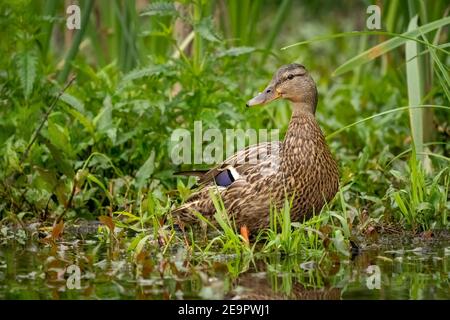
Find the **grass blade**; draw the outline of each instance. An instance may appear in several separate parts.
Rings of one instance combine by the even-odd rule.
[[[397,37],[381,43],[369,49],[349,60],[340,66],[333,72],[333,76],[340,75],[349,71],[362,64],[369,62],[385,53],[390,51],[404,44],[407,40],[401,37]],[[450,17],[446,17],[432,22],[417,28],[410,30],[403,34],[404,36],[413,37],[418,37],[420,34],[427,33],[434,30],[446,25],[450,23]]]
[[[344,131],[349,128],[354,126],[365,122],[369,120],[395,112],[408,110],[416,108],[434,108],[441,109],[450,110],[450,106],[432,105],[421,105],[416,107],[408,106],[396,108],[378,113],[376,114],[357,121],[350,124],[342,127],[326,136],[326,139],[329,139],[341,132]]]
[[[406,58],[406,70],[409,106],[416,107],[420,105],[423,99],[424,94],[423,71],[423,67],[420,60],[417,56],[420,51],[418,42],[407,41],[405,50]],[[424,118],[423,116],[424,110],[420,108],[410,108],[409,110],[411,133],[415,148],[416,154],[423,153],[424,133]],[[409,24],[408,30],[412,30],[417,29],[418,25],[418,15],[412,18]],[[420,160],[424,163],[424,156],[420,156]]]

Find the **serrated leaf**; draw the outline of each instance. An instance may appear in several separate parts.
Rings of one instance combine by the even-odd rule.
[[[154,162],[155,156],[155,152],[153,149],[150,155],[146,161],[140,168],[137,172],[136,175],[135,179],[135,183],[138,189],[143,187],[144,186],[146,181],[150,176],[153,172],[155,167]]]
[[[214,42],[221,42],[221,40],[217,34],[216,33],[213,26],[212,20],[209,18],[204,18],[197,24],[196,24],[194,28],[197,33],[203,38],[209,41]]]
[[[141,16],[176,16],[178,15],[178,11],[177,11],[174,3],[172,2],[154,2],[149,5],[145,11],[141,13]]]
[[[250,53],[256,50],[255,48],[251,47],[241,46],[243,47],[234,47],[227,50],[221,52],[217,55],[218,57],[231,56],[238,56]]]
[[[28,99],[33,90],[33,88],[36,76],[36,72],[37,58],[32,50],[21,53],[17,57],[17,70],[18,74],[25,98]]]
[[[11,168],[20,172],[22,171],[22,167],[21,166],[19,157],[16,150],[15,149],[12,145],[8,143],[7,146],[6,150],[6,154],[4,156],[7,161],[8,166]]]
[[[122,79],[119,85],[119,89],[124,87],[127,84],[134,80],[140,79],[146,77],[157,75],[166,70],[168,68],[164,65],[158,65],[156,66],[151,66],[146,68],[140,69],[136,69],[126,74]]]

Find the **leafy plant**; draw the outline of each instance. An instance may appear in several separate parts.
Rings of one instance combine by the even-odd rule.
[[[402,181],[404,188],[398,189],[392,186],[388,193],[392,201],[396,206],[398,211],[397,216],[409,227],[416,231],[422,231],[432,229],[447,228],[449,223],[448,214],[450,210],[447,197],[450,184],[450,175],[448,167],[441,170],[432,178],[427,175],[417,159],[414,150],[409,161],[408,171],[410,180],[396,171],[391,171],[393,175]]]

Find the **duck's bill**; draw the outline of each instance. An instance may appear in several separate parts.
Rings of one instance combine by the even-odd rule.
[[[246,106],[249,107],[266,104],[278,98],[279,98],[279,94],[277,92],[274,88],[270,86],[253,98],[246,103]]]

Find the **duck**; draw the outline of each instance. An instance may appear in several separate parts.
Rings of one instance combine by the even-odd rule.
[[[333,199],[339,189],[339,177],[338,166],[327,144],[323,133],[315,117],[318,100],[318,91],[314,80],[304,65],[296,63],[280,66],[266,88],[246,103],[247,108],[266,105],[278,99],[288,100],[292,107],[292,114],[284,140],[264,142],[246,147],[210,170],[182,172],[178,174],[198,177],[198,189],[180,206],[171,211],[173,220],[181,226],[199,224],[198,212],[214,225],[218,225],[214,217],[216,210],[210,193],[219,194],[227,213],[237,228],[245,228],[251,232],[265,229],[270,226],[270,217],[272,208],[280,210],[289,198],[291,221],[301,222],[311,218],[314,214],[319,214],[324,205]]]

